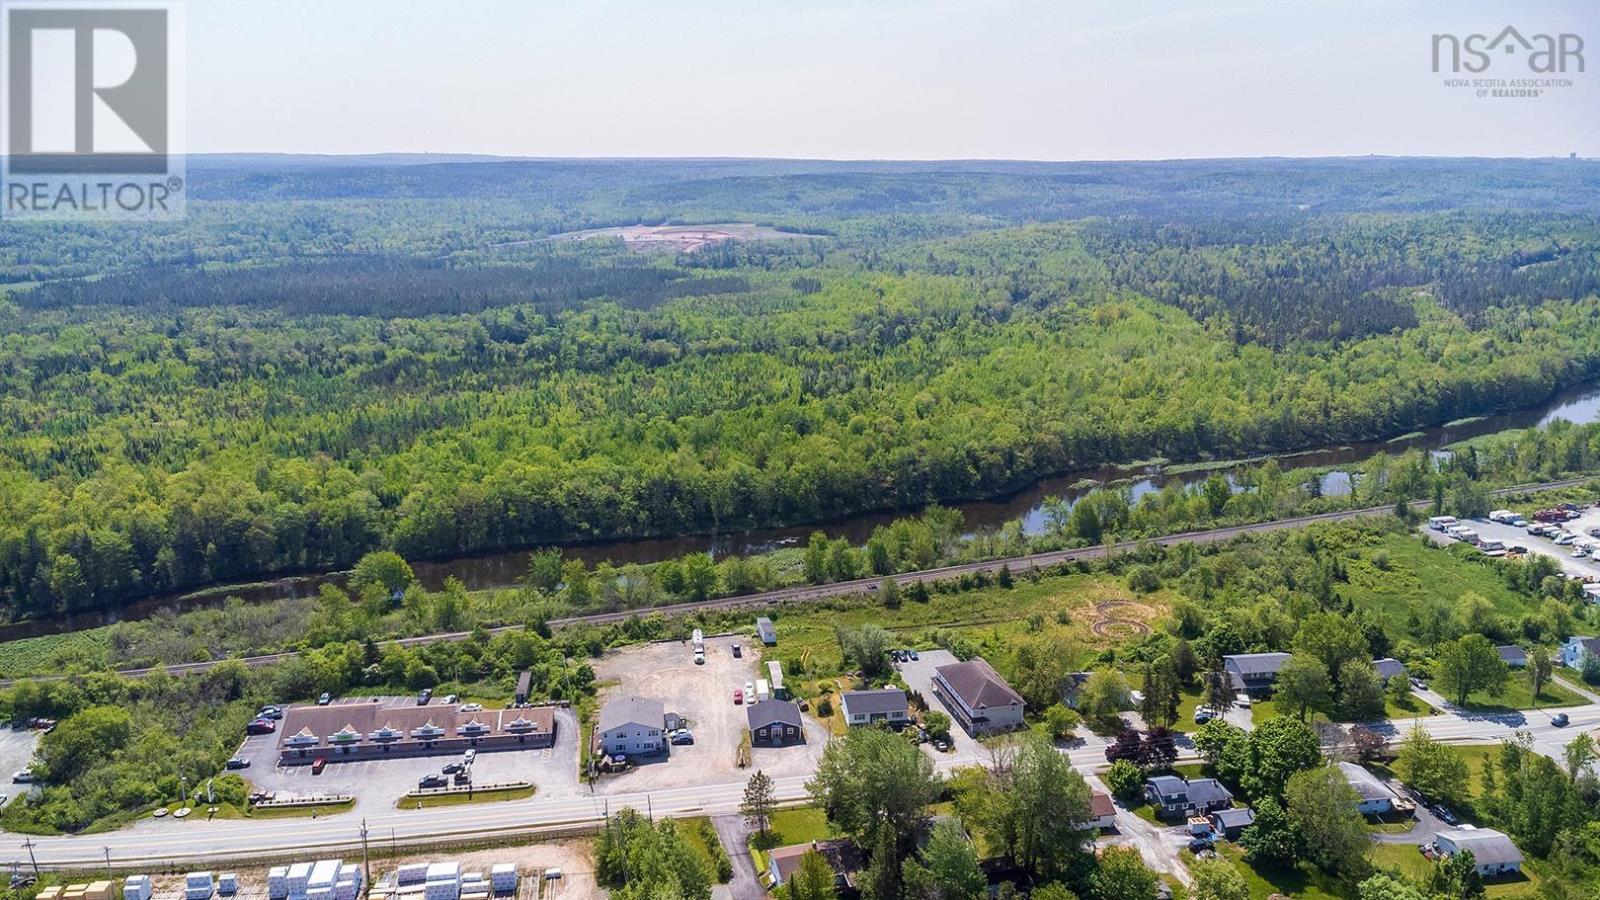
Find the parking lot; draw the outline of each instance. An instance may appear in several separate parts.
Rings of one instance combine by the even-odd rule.
[[[944,712],[952,717],[951,735],[953,748],[952,753],[941,753],[928,744],[923,745],[925,751],[938,759],[958,758],[963,761],[976,762],[985,759],[985,754],[982,745],[955,722],[955,717],[935,694],[933,687],[934,671],[937,667],[960,662],[953,654],[941,649],[920,651],[918,660],[899,662],[896,666],[911,691],[921,694],[930,710]]]
[[[9,802],[29,790],[28,785],[12,783],[14,773],[29,766],[33,759],[41,733],[33,730],[9,728],[0,730],[0,778],[4,779],[0,786],[0,794],[4,794]]]
[[[1600,578],[1600,563],[1590,557],[1572,557],[1572,547],[1556,545],[1552,539],[1528,534],[1525,528],[1493,522],[1486,519],[1463,520],[1463,524],[1477,532],[1483,540],[1496,539],[1502,541],[1507,548],[1518,546],[1525,547],[1531,552],[1547,556],[1557,561],[1569,576],[1586,576]],[[1558,525],[1583,538],[1588,538],[1590,529],[1600,528],[1600,509],[1590,507],[1582,511],[1581,517]],[[1456,543],[1455,539],[1441,532],[1430,529],[1424,524],[1423,529],[1436,543],[1445,544]]]
[[[695,665],[689,641],[660,642],[608,652],[594,667],[600,682],[611,684],[600,694],[600,703],[617,696],[633,695],[662,701],[667,713],[682,716],[695,738],[695,744],[671,746],[664,757],[636,759],[641,764],[624,772],[603,778],[598,788],[603,794],[689,786],[740,777],[736,754],[747,729],[746,705],[733,703],[733,692],[767,673],[748,637],[710,636],[705,639],[705,665]],[[807,743],[778,748],[752,748],[752,766],[774,776],[807,773],[813,769],[827,741],[827,729],[808,715],[804,717]],[[734,644],[742,645],[742,658],[735,658],[731,652]]]
[[[356,808],[391,808],[398,799],[417,787],[418,780],[461,758],[457,754],[339,762],[335,756],[320,775],[314,775],[310,765],[277,766],[279,733],[247,737],[237,755],[251,763],[247,769],[238,772],[259,789],[284,795],[347,794],[356,797]],[[540,797],[565,798],[579,795],[578,764],[579,725],[572,709],[556,709],[556,740],[553,748],[480,752],[471,768],[475,784],[525,780],[534,784]]]

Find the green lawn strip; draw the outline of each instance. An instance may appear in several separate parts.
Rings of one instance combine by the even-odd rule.
[[[532,785],[526,786],[452,792],[416,797],[404,797],[396,803],[396,809],[411,809],[458,805],[470,803],[503,801],[525,799],[533,796],[537,789]]]
[[[820,808],[809,806],[785,807],[774,812],[769,821],[767,834],[754,833],[750,839],[750,849],[758,873],[767,871],[769,867],[766,851],[776,848],[825,839],[831,836],[825,813]]]
[[[726,856],[708,816],[677,820],[678,832],[684,836],[685,840],[699,852],[711,872],[718,872],[718,860]]]
[[[1536,704],[1525,674],[1520,670],[1515,670],[1498,695],[1480,691],[1469,695],[1465,708],[1476,711],[1500,712],[1538,708],[1555,708],[1582,705],[1589,701],[1560,684],[1552,682],[1543,686]]]

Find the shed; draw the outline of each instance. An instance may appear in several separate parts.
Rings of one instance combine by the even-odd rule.
[[[770,618],[764,616],[756,619],[756,628],[759,639],[767,646],[774,646],[777,642],[777,636],[775,627]]]

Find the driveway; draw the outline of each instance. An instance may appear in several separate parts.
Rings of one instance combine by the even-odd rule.
[[[933,749],[931,744],[923,745],[926,752],[944,765],[973,764],[984,764],[988,762],[988,753],[980,742],[969,734],[955,721],[955,717],[933,690],[934,671],[937,667],[958,663],[958,659],[945,649],[919,651],[919,659],[895,664],[910,690],[921,695],[930,709],[946,713],[952,720],[951,734],[952,752],[941,753]]]
[[[1182,862],[1180,852],[1188,846],[1189,837],[1184,827],[1160,827],[1142,818],[1114,799],[1116,811],[1115,832],[1100,838],[1098,842],[1106,845],[1130,847],[1137,849],[1146,865],[1154,871],[1171,875],[1186,886],[1192,883],[1190,874]],[[1085,778],[1091,788],[1109,795],[1110,790],[1097,775],[1090,775]]]
[[[728,885],[718,885],[713,892],[713,898],[732,900],[766,900],[766,895],[760,884],[748,846],[749,829],[743,817],[738,815],[717,816],[711,820],[722,845],[733,863],[733,877]]]

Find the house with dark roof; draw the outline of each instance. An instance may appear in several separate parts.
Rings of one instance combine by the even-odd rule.
[[[1213,830],[1228,840],[1238,840],[1243,830],[1254,822],[1255,815],[1252,809],[1245,807],[1233,807],[1215,811],[1210,814],[1209,819]]]
[[[1161,818],[1183,818],[1206,815],[1216,810],[1232,806],[1232,793],[1214,778],[1202,778],[1187,781],[1180,776],[1155,776],[1146,781],[1145,796]]]
[[[607,755],[634,755],[659,753],[665,749],[665,713],[662,701],[634,696],[625,696],[610,700],[601,707],[595,729],[596,742],[601,752]]]
[[[983,658],[977,656],[971,660],[935,667],[933,681],[934,692],[961,727],[973,736],[1013,730],[1024,727],[1025,701]]]
[[[1395,677],[1405,678],[1407,674],[1406,668],[1399,660],[1388,657],[1373,660],[1374,669],[1381,680],[1386,682]]]
[[[1091,791],[1090,816],[1088,820],[1080,824],[1080,828],[1087,830],[1105,830],[1115,827],[1116,811],[1112,798],[1108,794],[1098,791]]]
[[[765,880],[770,889],[786,884],[801,865],[801,861],[807,854],[815,852],[821,855],[835,875],[835,887],[841,890],[854,890],[858,875],[865,869],[865,858],[850,839],[837,839],[800,844],[776,848],[767,853],[768,863]]]
[[[1223,657],[1224,667],[1232,681],[1235,689],[1254,695],[1268,693],[1272,690],[1281,667],[1290,657],[1290,653],[1274,652],[1230,655]]]
[[[1483,878],[1518,873],[1525,857],[1507,835],[1493,829],[1467,826],[1437,832],[1434,843],[1438,851],[1446,856],[1453,856],[1464,851],[1471,851],[1478,874]]]
[[[802,715],[797,704],[793,701],[765,700],[746,706],[747,720],[753,746],[782,746],[795,743],[802,743],[805,739]]]
[[[1585,663],[1585,659],[1590,656],[1600,657],[1600,638],[1589,636],[1571,636],[1563,643],[1561,651],[1561,661],[1564,666],[1574,669],[1581,669]]]
[[[898,727],[909,721],[909,705],[905,692],[895,687],[876,690],[847,691],[842,694],[841,708],[848,726],[856,726],[883,723]]]
[[[1364,815],[1384,815],[1394,810],[1397,795],[1391,788],[1365,767],[1349,762],[1341,762],[1337,765],[1358,798],[1356,809]]]
[[[1520,668],[1526,666],[1528,662],[1527,652],[1523,647],[1516,645],[1502,645],[1495,648],[1502,662],[1511,667]]]

